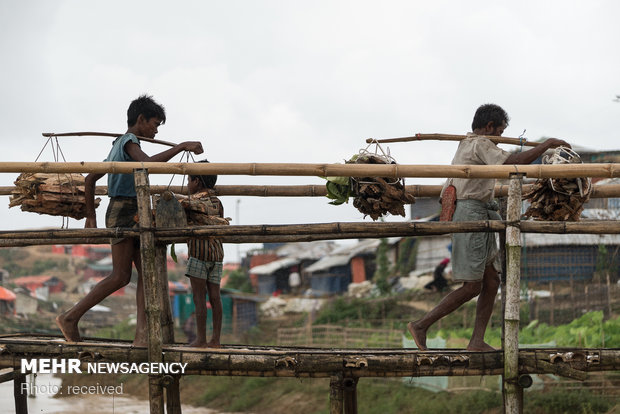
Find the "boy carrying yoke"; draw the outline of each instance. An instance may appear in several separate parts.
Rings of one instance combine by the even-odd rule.
[[[82,299],[71,308],[57,317],[56,322],[67,341],[81,341],[78,322],[87,311],[117,290],[130,283],[133,263],[137,267],[138,279],[136,294],[137,312],[136,334],[133,344],[144,347],[147,343],[145,300],[143,289],[139,239],[129,238],[111,239],[113,268],[112,273],[100,282]],[[190,151],[200,155],[203,151],[201,143],[196,141],[186,141],[156,155],[150,156],[143,152],[137,136],[154,138],[158,131],[158,127],[166,121],[165,109],[149,96],[143,95],[131,102],[127,112],[127,132],[113,142],[112,148],[105,161],[165,162],[183,151]],[[106,215],[106,228],[128,228],[137,227],[137,199],[133,174],[108,174],[108,193],[110,200]],[[86,212],[85,228],[97,228],[94,202],[95,184],[104,174],[94,173],[87,175],[85,182]]]

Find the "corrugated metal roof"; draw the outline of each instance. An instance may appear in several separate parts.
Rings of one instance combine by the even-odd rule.
[[[301,259],[293,257],[286,257],[268,263],[263,265],[256,266],[251,268],[250,270],[250,274],[263,275],[271,274],[280,269],[292,266],[301,262]]]
[[[602,244],[603,245],[620,245],[620,234],[614,234],[603,235],[593,234],[552,234],[530,233],[522,233],[522,242],[524,247],[543,246],[566,245],[585,245],[589,246]]]
[[[375,252],[380,242],[380,239],[365,239],[356,244],[352,245],[344,246],[334,251],[331,255],[324,257],[315,263],[309,266],[305,269],[307,272],[312,273],[338,266],[346,265],[353,257],[367,253]]]

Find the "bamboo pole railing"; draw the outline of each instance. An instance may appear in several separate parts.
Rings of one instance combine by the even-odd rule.
[[[335,237],[339,234],[359,236],[364,235],[371,238],[388,237],[396,235],[410,236],[437,235],[452,233],[477,232],[499,232],[505,230],[509,222],[498,220],[485,220],[481,221],[449,222],[343,222],[304,224],[244,225],[222,225],[169,228],[149,228],[160,242],[171,242],[178,238],[201,237],[269,236],[304,235],[318,235],[326,238]],[[60,229],[38,230],[8,230],[0,231],[0,239],[8,240],[41,239],[72,239],[85,238],[91,240],[113,238],[138,237],[140,233],[138,229],[122,228],[99,228],[95,229]],[[576,222],[516,221],[522,233],[573,234],[580,233],[587,234],[620,234],[620,220],[603,221],[593,220]]]
[[[222,185],[214,187],[214,192],[216,196],[246,196],[269,197],[325,197],[327,193],[324,185]],[[439,197],[443,185],[405,185],[405,191],[417,198],[430,197]],[[620,184],[608,184],[606,185],[593,185],[590,198],[599,198],[620,197]],[[152,185],[150,189],[151,194],[159,194],[167,190],[169,190],[176,194],[188,194],[187,186],[174,186]],[[495,188],[495,197],[502,197],[507,196],[508,190],[508,185],[498,184]],[[15,190],[15,186],[0,186],[0,195],[10,195]],[[95,195],[107,195],[107,186],[96,186]],[[532,188],[532,184],[524,184],[522,191],[527,192]]]
[[[462,135],[431,133],[426,134],[418,133],[413,136],[408,137],[392,138],[379,139],[371,138],[366,139],[366,143],[392,143],[431,140],[448,141],[461,141],[468,137],[465,135]],[[495,143],[509,144],[513,145],[536,146],[540,143],[527,141],[527,139],[492,136],[480,136],[487,138]]]
[[[42,172],[47,173],[130,173],[135,169],[147,168],[150,174],[197,174],[239,175],[308,176],[395,177],[444,178],[486,178],[507,179],[513,173],[523,174],[529,178],[569,178],[588,177],[607,178],[620,177],[620,164],[615,163],[603,164],[568,164],[534,165],[421,165],[391,164],[387,165],[367,164],[318,164],[296,163],[208,163],[116,162],[70,162],[66,163],[0,162],[0,173]]]

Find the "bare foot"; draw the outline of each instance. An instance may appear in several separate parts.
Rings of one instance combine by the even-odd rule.
[[[221,346],[219,340],[213,340],[213,339],[207,343],[207,347],[210,348],[220,348]]]
[[[467,351],[480,352],[491,351],[495,351],[497,350],[486,343],[485,342],[475,343],[470,342],[466,349]]]
[[[421,328],[416,326],[416,322],[410,322],[407,324],[407,328],[411,335],[412,335],[413,339],[420,350],[427,350],[426,341],[426,329]]]
[[[64,313],[57,316],[56,319],[56,324],[60,329],[63,335],[68,342],[80,342],[81,338],[77,324],[77,321],[71,321],[67,319]]]

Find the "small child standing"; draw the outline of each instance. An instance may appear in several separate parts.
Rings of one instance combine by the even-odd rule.
[[[220,347],[220,337],[222,322],[222,305],[220,295],[220,281],[222,274],[223,248],[220,240],[210,237],[205,238],[188,240],[188,252],[189,256],[186,273],[190,280],[195,308],[196,332],[196,339],[188,345],[195,347],[207,347],[216,348]],[[217,180],[217,175],[188,175],[188,188],[191,195],[189,199],[183,199],[179,201],[188,214],[188,225],[229,224],[225,218],[222,203],[214,194],[213,189]],[[207,314],[206,297],[207,292],[213,315],[213,335],[210,341],[206,341],[206,318]],[[199,162],[208,162],[206,159]]]

